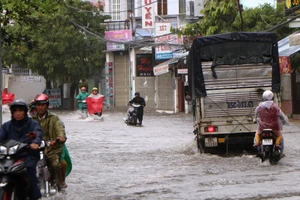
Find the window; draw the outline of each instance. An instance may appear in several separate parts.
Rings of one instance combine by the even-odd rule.
[[[112,20],[120,20],[120,0],[112,0]]]
[[[167,9],[167,0],[158,0],[157,7],[158,10],[157,11],[158,15],[166,15],[168,14]]]
[[[189,1],[190,11],[190,15],[193,16],[194,16],[194,10],[195,12],[194,5],[194,1]]]
[[[127,0],[127,11],[130,10],[131,10],[133,14],[135,13],[134,0]]]
[[[186,1],[184,0],[179,0],[179,14],[186,14]]]

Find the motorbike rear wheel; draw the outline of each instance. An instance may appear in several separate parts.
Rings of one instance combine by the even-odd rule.
[[[5,200],[22,200],[25,198],[18,198],[16,194],[16,188],[10,189],[5,189],[1,188],[0,193],[0,199]]]

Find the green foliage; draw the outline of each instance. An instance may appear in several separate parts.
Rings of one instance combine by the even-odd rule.
[[[45,77],[47,81],[69,82],[78,84],[79,80],[84,80],[88,78],[89,69],[96,70],[104,66],[103,58],[105,54],[101,52],[105,49],[105,41],[90,35],[82,30],[88,30],[102,36],[105,29],[99,24],[109,17],[107,16],[102,16],[99,11],[103,8],[98,8],[94,6],[89,2],[83,2],[79,0],[59,1],[47,0],[43,1],[37,0],[22,0],[16,1],[2,0],[1,9],[6,11],[6,15],[0,20],[6,23],[2,32],[6,36],[7,40],[3,47],[3,58],[5,63],[16,63],[20,66],[29,68]],[[9,22],[15,22],[11,25]]]
[[[193,24],[187,24],[179,29],[173,29],[172,32],[182,35],[192,36],[199,35],[209,35],[230,32],[246,31],[247,32],[255,32],[266,31],[286,21],[284,3],[278,3],[276,9],[268,4],[264,4],[259,6],[255,8],[248,8],[243,11],[241,16],[240,14],[236,0],[213,0],[211,1],[206,1],[204,8],[201,12],[204,14],[204,18]],[[287,25],[282,27],[274,31],[280,39],[292,32],[292,29],[289,29]]]

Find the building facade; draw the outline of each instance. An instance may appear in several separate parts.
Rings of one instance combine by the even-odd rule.
[[[184,68],[184,59],[185,51],[183,43],[183,38],[179,38],[170,32],[171,27],[177,28],[193,20],[197,21],[201,16],[200,10],[203,8],[204,0],[193,0],[189,1],[183,0],[174,1],[166,0],[161,0],[157,1],[151,0],[106,0],[103,2],[104,8],[104,14],[110,15],[111,19],[105,22],[106,30],[105,36],[107,41],[106,58],[106,90],[107,105],[118,107],[126,107],[128,102],[133,96],[136,91],[139,91],[146,101],[147,105],[146,109],[154,109],[158,111],[173,113],[186,110],[184,102],[184,84],[187,71],[185,70],[177,71]],[[158,72],[154,70],[156,66],[160,66],[162,70]]]

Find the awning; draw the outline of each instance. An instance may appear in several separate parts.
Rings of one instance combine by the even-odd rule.
[[[179,61],[187,56],[188,56],[189,52],[186,52],[182,54],[181,55],[168,60],[154,67],[153,70],[155,76],[158,75],[164,74],[169,72],[169,65],[175,64],[179,62]]]
[[[135,32],[136,34],[136,36],[147,37],[153,37],[153,32],[147,29],[144,29],[136,28]]]
[[[295,45],[291,46],[290,43],[290,38],[297,37],[297,36],[299,33],[299,31],[296,32],[286,37],[278,42],[278,50],[279,56],[287,56],[287,57],[292,55],[296,53],[300,50],[300,42],[299,45]],[[292,43],[294,43],[293,41]]]

